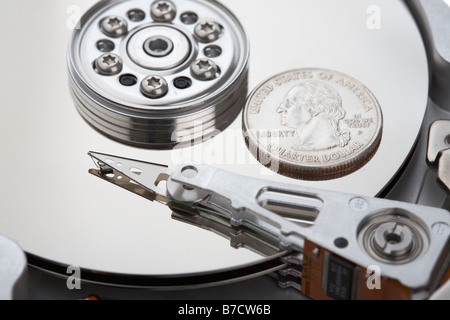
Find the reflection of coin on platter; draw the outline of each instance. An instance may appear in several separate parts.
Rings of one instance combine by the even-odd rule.
[[[259,85],[251,94],[244,109],[243,128],[248,147],[259,162],[280,174],[294,178],[306,180],[325,180],[338,178],[356,171],[369,162],[376,152],[381,142],[383,117],[380,105],[370,90],[357,80],[339,72],[323,69],[298,69],[279,74]]]

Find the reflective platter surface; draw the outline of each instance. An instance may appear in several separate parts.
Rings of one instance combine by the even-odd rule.
[[[165,164],[173,168],[181,161],[190,159],[221,167],[246,175],[370,196],[374,196],[384,189],[403,165],[412,149],[422,122],[428,95],[428,72],[425,52],[419,32],[403,1],[381,0],[362,1],[310,0],[226,0],[222,1],[240,20],[247,32],[251,46],[250,69],[250,88],[254,88],[265,79],[287,70],[310,67],[331,69],[343,72],[357,79],[370,89],[380,103],[384,117],[383,139],[378,152],[364,168],[344,178],[321,182],[304,182],[276,175],[258,163],[248,152],[241,134],[241,118],[237,119],[227,130],[212,140],[188,149],[172,151],[156,151],[133,148],[110,140],[93,130],[77,113],[69,93],[66,66],[66,53],[74,17],[90,8],[96,1],[80,0],[1,0],[0,5],[0,18],[8,26],[0,29],[0,35],[5,44],[0,53],[0,64],[3,75],[0,79],[0,141],[2,177],[0,184],[0,233],[16,241],[25,251],[50,260],[95,270],[131,274],[182,274],[227,268],[262,259],[246,249],[236,250],[230,247],[228,242],[214,234],[171,220],[169,209],[141,198],[89,175],[87,170],[94,165],[87,155],[89,150]],[[381,10],[381,29],[370,30],[367,24],[375,7]]]

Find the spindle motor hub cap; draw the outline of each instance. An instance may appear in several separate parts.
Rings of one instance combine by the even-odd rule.
[[[160,1],[139,0],[119,1],[110,0],[100,2],[89,10],[81,19],[81,28],[75,30],[71,40],[68,55],[68,65],[71,91],[77,109],[83,118],[94,128],[105,135],[126,144],[153,149],[170,149],[180,144],[189,145],[221,131],[233,122],[245,104],[247,91],[249,47],[245,31],[236,17],[226,8],[215,1],[199,0],[182,0]]]

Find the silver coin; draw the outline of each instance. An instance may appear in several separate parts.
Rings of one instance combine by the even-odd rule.
[[[381,107],[373,94],[358,80],[339,72],[323,69],[299,69],[286,72],[275,76],[258,86],[249,97],[243,115],[243,128],[248,148],[259,162],[282,175],[305,180],[326,180],[338,178],[349,174],[363,167],[376,153],[382,138],[383,119]]]

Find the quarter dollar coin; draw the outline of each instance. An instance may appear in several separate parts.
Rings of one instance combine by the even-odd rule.
[[[381,108],[375,96],[359,81],[345,74],[330,70],[313,68],[293,70],[277,75],[258,86],[249,96],[243,114],[243,130],[248,148],[260,163],[282,175],[303,180],[329,180],[345,176],[360,169],[369,162],[376,152],[382,139],[383,118]]]

